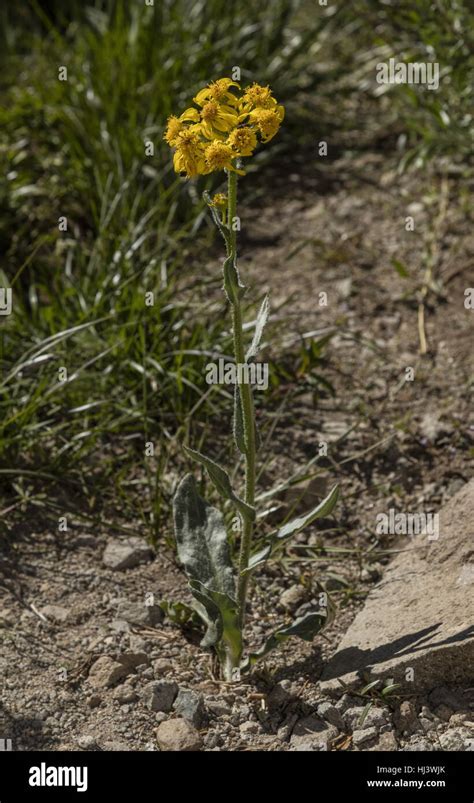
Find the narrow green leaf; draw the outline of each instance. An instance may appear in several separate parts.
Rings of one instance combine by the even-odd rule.
[[[251,555],[248,566],[241,574],[245,575],[256,569],[259,566],[264,564],[270,555],[273,547],[273,541]]]
[[[276,630],[266,641],[259,651],[250,654],[241,666],[242,671],[246,671],[252,667],[257,661],[264,657],[291,637],[298,637],[305,641],[312,641],[314,637],[318,634],[327,623],[329,614],[325,613],[309,613],[298,619],[289,626]]]
[[[317,505],[313,510],[303,516],[294,519],[287,523],[281,528],[277,532],[275,537],[277,541],[285,539],[298,532],[318,518],[329,515],[336,504],[339,492],[339,487],[337,484],[323,501]]]
[[[195,624],[199,621],[198,614],[195,608],[185,603],[165,600],[161,600],[158,605],[168,619],[175,624],[181,627],[188,624]]]
[[[409,277],[409,273],[406,267],[403,263],[398,260],[394,258],[393,260],[392,258],[392,264],[396,270],[399,275],[403,278],[407,278]]]
[[[224,289],[228,299],[231,304],[236,304],[244,295],[247,289],[247,287],[241,283],[237,267],[236,266],[234,256],[229,256],[224,262],[223,267],[224,285]]]
[[[230,479],[226,471],[211,459],[199,452],[188,447],[184,446],[184,450],[187,455],[205,467],[210,478],[219,493],[224,497],[232,501],[243,516],[248,519],[255,520],[255,509],[247,504],[246,502],[236,495],[231,486]]]
[[[373,701],[371,699],[366,705],[359,719],[358,724],[359,727],[363,727],[362,726],[369,712],[373,705]]]

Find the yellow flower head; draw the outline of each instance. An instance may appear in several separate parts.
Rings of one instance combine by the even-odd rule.
[[[251,156],[257,146],[257,137],[255,131],[251,128],[247,126],[239,128],[235,128],[229,135],[227,142],[235,152],[236,156],[244,157]]]
[[[228,200],[228,196],[224,193],[215,193],[211,201],[210,205],[218,209],[224,210],[227,208]]]
[[[210,100],[205,103],[201,111],[201,130],[204,136],[211,140],[219,136],[220,132],[228,132],[238,124],[238,116],[236,112],[232,107],[220,104],[214,100]]]
[[[179,118],[173,115],[168,118],[166,131],[163,138],[170,146],[174,146],[176,144],[178,136],[185,128],[185,122],[199,122],[199,114],[197,110],[189,107]]]
[[[247,88],[242,97],[241,104],[242,110],[250,110],[254,108],[272,109],[277,103],[274,97],[272,96],[270,88],[268,86],[264,87],[256,83],[255,82],[252,86]]]
[[[229,78],[221,78],[209,84],[197,93],[194,100],[198,108],[192,107],[187,109],[178,117],[173,115],[168,118],[164,139],[175,150],[173,159],[174,169],[189,178],[226,169],[245,175],[236,165],[238,159],[251,156],[259,143],[265,143],[272,139],[278,131],[284,116],[284,109],[272,96],[270,88],[256,83],[242,91],[238,83]]]
[[[175,142],[176,149],[173,161],[175,171],[179,173],[185,173],[186,177],[192,178],[207,171],[204,158],[204,146],[200,139],[198,131],[192,130],[198,127],[194,126],[179,133]]]
[[[227,78],[222,78],[209,84],[197,94],[194,100],[197,105],[202,106],[209,100],[216,101],[219,103],[225,103],[234,106],[238,105],[238,98],[230,91],[230,87],[236,87],[240,89],[239,84],[231,79]]]
[[[205,148],[205,161],[208,168],[209,172],[226,169],[233,170],[232,161],[235,157],[235,155],[230,146],[218,140],[215,140]]]
[[[279,130],[282,121],[284,117],[284,110],[283,106],[276,106],[275,109],[256,109],[249,114],[249,120],[256,125],[264,143],[271,140]]]

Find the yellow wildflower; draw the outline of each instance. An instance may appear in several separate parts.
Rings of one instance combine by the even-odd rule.
[[[208,172],[225,169],[233,170],[232,159],[236,157],[230,146],[218,140],[215,140],[205,148],[205,161],[208,168]]]
[[[246,125],[245,127],[236,128],[228,135],[227,144],[231,146],[238,156],[246,157],[251,155],[257,146],[257,139],[255,131]]]
[[[166,131],[163,138],[170,146],[174,146],[176,144],[178,136],[186,127],[183,123],[188,122],[192,122],[196,123],[199,122],[199,113],[195,108],[190,108],[178,117],[173,115],[168,118]]]
[[[249,121],[257,126],[263,142],[267,142],[273,138],[278,131],[284,116],[284,107],[279,105],[272,109],[263,109],[257,108],[249,113]]]
[[[229,106],[220,104],[214,100],[209,100],[203,106],[201,112],[201,131],[206,138],[212,140],[219,136],[220,132],[228,132],[238,124],[238,116],[235,110]]]
[[[272,109],[278,104],[272,95],[269,86],[264,87],[256,83],[255,82],[252,86],[247,88],[244,93],[241,100],[240,107],[243,111],[249,111],[255,108]]]
[[[206,102],[211,100],[221,103],[225,103],[232,106],[238,106],[238,100],[234,94],[229,91],[230,87],[236,87],[240,89],[239,84],[231,79],[227,78],[222,78],[210,83],[195,96],[194,100],[199,106],[203,106]]]
[[[174,169],[178,173],[185,173],[188,178],[192,178],[207,171],[204,156],[204,146],[199,136],[199,132],[195,130],[199,126],[193,126],[180,132],[174,144],[176,149],[173,160]]]
[[[210,205],[216,208],[224,210],[227,208],[228,200],[228,196],[224,193],[216,193],[211,200]]]

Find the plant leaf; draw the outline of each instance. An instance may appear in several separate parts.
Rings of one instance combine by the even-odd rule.
[[[235,594],[235,588],[230,550],[222,514],[203,499],[198,493],[193,475],[188,473],[179,485],[173,501],[174,524],[178,555],[190,581],[195,580],[208,587],[227,594],[232,598]]]
[[[283,643],[289,638],[295,636],[307,641],[311,641],[322,629],[327,623],[330,618],[327,613],[319,613],[313,612],[305,615],[299,618],[289,626],[280,628],[272,633],[261,648],[256,653],[251,653],[243,663],[241,667],[242,671],[246,671],[252,667],[256,662]]]
[[[273,547],[273,541],[251,555],[249,561],[247,568],[242,571],[241,574],[243,576],[254,570],[259,566],[264,564],[270,555]]]
[[[165,600],[161,600],[158,605],[168,619],[175,624],[181,627],[188,624],[195,624],[199,622],[198,612],[195,608],[185,603]]]
[[[243,516],[248,519],[255,520],[255,509],[247,504],[246,502],[236,495],[232,488],[227,472],[211,459],[201,453],[184,445],[184,450],[187,455],[205,467],[210,478],[219,493],[224,497],[232,501]]]
[[[231,304],[237,303],[245,294],[247,287],[241,283],[239,273],[233,256],[229,256],[224,262],[223,267],[224,285],[224,289],[228,299]]]
[[[263,301],[257,316],[254,334],[251,344],[246,354],[246,361],[248,361],[256,356],[259,350],[260,343],[269,314],[269,297],[267,294]]]
[[[215,646],[221,642],[220,651],[224,645],[232,655],[234,665],[238,664],[242,651],[242,636],[239,621],[237,601],[225,593],[208,588],[198,581],[191,581],[190,585],[193,593],[198,601],[204,606],[211,622],[205,637],[201,643],[202,647]]]
[[[324,517],[330,513],[336,504],[339,492],[339,487],[337,484],[325,498],[318,505],[305,515],[292,520],[279,529],[274,537],[276,541],[283,540],[300,531],[318,518]]]

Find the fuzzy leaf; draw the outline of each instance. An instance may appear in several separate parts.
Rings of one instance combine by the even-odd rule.
[[[246,354],[246,361],[248,361],[256,356],[259,350],[260,343],[269,314],[269,298],[267,294],[261,306],[256,321],[254,335],[250,346]]]
[[[336,504],[339,492],[339,487],[337,484],[323,501],[317,505],[313,510],[303,516],[294,519],[287,523],[277,531],[275,538],[277,541],[285,539],[298,532],[318,518],[324,517],[330,513]]]
[[[237,267],[236,266],[234,256],[229,256],[224,262],[223,266],[224,286],[225,292],[230,303],[235,304],[243,297],[247,289],[247,287],[241,283]]]
[[[200,645],[204,647],[220,645],[220,651],[225,644],[234,658],[234,662],[238,664],[242,651],[242,636],[239,624],[238,607],[236,600],[227,594],[211,589],[196,581],[191,581],[190,585],[194,596],[204,607],[210,621],[206,635]]]
[[[306,641],[312,641],[315,636],[319,633],[326,624],[328,618],[327,613],[309,613],[294,621],[290,626],[280,628],[272,633],[261,648],[256,653],[251,653],[243,663],[241,667],[242,671],[248,670],[259,660],[264,657],[291,637],[295,636]]]
[[[234,598],[235,588],[231,556],[222,514],[203,499],[198,493],[193,475],[188,473],[179,485],[173,501],[174,523],[178,554],[180,560],[190,581],[197,581],[208,587]]]
[[[205,467],[209,476],[217,490],[222,496],[232,501],[243,516],[248,519],[255,520],[255,509],[247,504],[246,502],[236,495],[231,486],[230,480],[227,472],[211,459],[199,452],[188,447],[183,447],[187,455],[201,464]]]
[[[250,556],[249,562],[247,568],[240,574],[245,575],[256,569],[259,566],[264,564],[270,555],[273,547],[273,542],[268,544],[261,549],[257,551]]]

